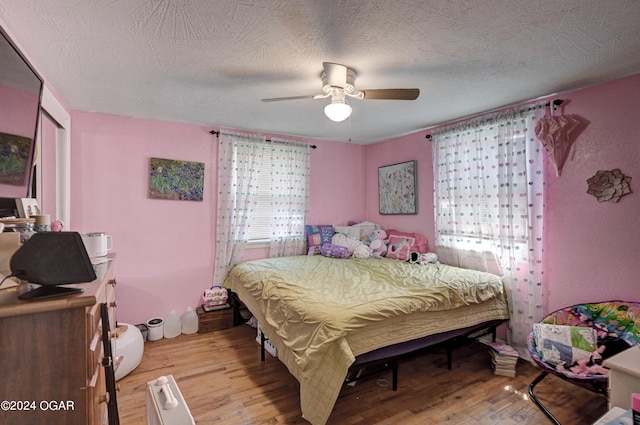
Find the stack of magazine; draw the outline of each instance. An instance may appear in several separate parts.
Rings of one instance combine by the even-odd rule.
[[[202,304],[202,307],[205,312],[209,312],[214,311],[226,309],[231,307],[232,306],[228,303],[223,303],[225,304],[212,305]]]
[[[516,365],[519,357],[518,353],[514,348],[507,344],[498,342],[483,342],[490,347],[489,353],[491,358],[492,368],[495,375],[499,375],[511,377],[515,377],[516,373]]]

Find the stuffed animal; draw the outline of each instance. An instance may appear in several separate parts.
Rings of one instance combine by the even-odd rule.
[[[337,233],[332,236],[332,245],[342,246],[348,248],[350,255],[353,255],[354,253],[359,247],[364,246],[366,250],[360,248],[358,253],[359,257],[356,258],[370,258],[368,257],[363,257],[366,251],[371,252],[365,244],[361,241],[347,236],[341,233]]]
[[[430,252],[426,252],[428,253],[422,254],[420,255],[419,264],[424,265],[430,263],[438,263],[438,257],[436,253]]]
[[[430,252],[422,254],[416,251],[412,251],[409,258],[408,262],[413,264],[417,264],[424,265],[431,263],[438,263],[438,257],[436,253],[432,253]]]
[[[367,237],[368,245],[372,252],[372,258],[380,258],[384,257],[387,251],[387,244],[389,243],[386,232],[382,229],[376,229],[370,233]]]
[[[595,374],[608,375],[610,370],[601,365],[602,361],[602,355],[606,348],[603,344],[597,348],[597,350],[592,353],[591,357],[579,360],[573,365],[568,369],[572,372],[576,374],[585,375]]]
[[[361,245],[357,246],[354,250],[352,255],[354,258],[358,258],[365,259],[369,258],[373,255],[372,254],[370,247],[369,247],[363,243]]]

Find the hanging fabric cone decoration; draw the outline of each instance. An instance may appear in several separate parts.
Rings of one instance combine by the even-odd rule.
[[[568,157],[573,141],[572,133],[580,123],[578,120],[570,115],[548,115],[538,120],[535,129],[535,133],[537,137],[542,143],[548,154],[556,170],[556,175],[560,176],[563,167]]]

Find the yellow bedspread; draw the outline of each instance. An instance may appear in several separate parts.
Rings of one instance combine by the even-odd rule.
[[[343,384],[349,367],[357,355],[386,346],[433,334],[509,317],[502,279],[494,275],[442,265],[418,265],[391,259],[335,259],[317,255],[274,258],[247,262],[235,266],[225,280],[224,286],[236,293],[258,320],[264,333],[277,348],[279,358],[300,383],[301,410],[304,418],[314,425],[322,425],[326,423]]]

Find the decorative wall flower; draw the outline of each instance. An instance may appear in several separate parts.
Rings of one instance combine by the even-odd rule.
[[[600,170],[592,177],[587,180],[588,186],[587,193],[596,197],[599,202],[609,201],[612,202],[617,202],[623,196],[631,192],[629,185],[631,177],[625,175],[618,169],[608,171],[606,170]]]

